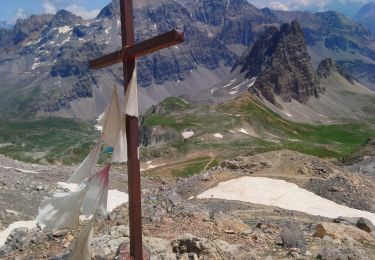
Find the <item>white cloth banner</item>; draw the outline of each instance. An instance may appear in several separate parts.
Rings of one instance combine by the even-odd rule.
[[[100,171],[90,178],[87,182],[86,187],[86,191],[82,203],[81,214],[87,216],[94,215],[98,210],[101,215],[105,216],[106,214],[108,193],[109,175],[111,165],[107,165]]]
[[[117,89],[118,88],[114,87],[110,104],[106,108],[104,116],[102,118],[99,123],[102,127],[103,131],[102,132],[102,138],[105,143],[106,144],[111,147],[113,147],[116,145],[117,141],[118,134],[123,126],[122,127],[123,122],[122,118],[122,114],[120,106],[118,96]]]
[[[79,223],[79,216],[82,215],[88,216],[95,215],[98,210],[101,215],[106,215],[108,192],[109,173],[110,171],[111,165],[107,165],[103,169],[84,181],[79,187],[77,191],[62,193],[56,193],[53,198],[46,199],[41,204],[39,208],[39,213],[37,217],[37,221],[46,231],[54,231],[66,228],[70,229],[77,226]]]
[[[79,166],[68,180],[69,181],[66,182],[79,184],[80,183],[85,179],[93,174],[93,170],[95,165],[97,162],[99,157],[102,144],[102,139],[99,139],[89,154],[85,159]]]
[[[74,192],[60,193],[56,193],[53,198],[47,199],[42,202],[39,208],[39,213],[37,217],[37,223],[39,223],[44,230],[50,231],[54,231],[66,228],[72,228],[78,226],[79,222],[80,211],[82,202],[86,191],[85,186],[80,186],[79,190]]]
[[[96,215],[94,215],[90,221],[86,224],[79,234],[79,235],[75,241],[71,255],[69,256],[69,260],[91,260],[91,256],[90,251],[91,243],[94,231],[94,224],[96,220]]]
[[[113,152],[111,162],[116,163],[122,163],[127,162],[127,139],[125,125],[125,121],[123,118],[123,126],[118,134],[117,141],[116,145],[113,148]]]
[[[125,98],[125,114],[136,117],[140,116],[139,115],[138,106],[138,102],[137,83],[137,67],[135,67],[133,74],[126,91]]]

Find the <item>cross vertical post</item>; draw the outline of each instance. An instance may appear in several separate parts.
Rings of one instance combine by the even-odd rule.
[[[139,141],[138,118],[133,116],[126,115],[126,129],[128,144],[128,179],[129,209],[129,221],[130,243],[130,256],[132,256],[136,259],[143,259],[142,230],[141,195],[140,172],[140,165],[138,148],[139,146]],[[124,0],[120,2],[120,12],[122,41],[122,47],[125,48],[128,46],[134,45],[135,41],[134,36],[133,9],[132,0]],[[127,88],[134,72],[135,66],[135,57],[123,56],[123,63],[124,85],[124,93],[126,93]]]
[[[123,63],[124,85],[124,92],[126,93],[128,85],[132,78],[135,68],[136,58],[171,46],[180,43],[184,42],[184,34],[182,31],[174,30],[152,38],[139,43],[135,43],[134,35],[133,8],[132,0],[120,0],[120,13],[122,40],[122,49],[89,62],[90,68],[95,69],[103,68],[121,62]],[[141,194],[140,161],[139,158],[139,139],[138,118],[133,116],[126,115],[126,130],[127,140],[128,162],[128,182],[129,204],[129,218],[130,240],[130,259],[143,260],[142,229]]]

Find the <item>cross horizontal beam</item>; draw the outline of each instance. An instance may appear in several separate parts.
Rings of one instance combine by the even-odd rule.
[[[146,55],[151,53],[162,49],[167,48],[176,44],[184,42],[184,32],[177,30],[174,30],[136,44],[122,48],[122,49],[89,62],[90,69],[97,69],[105,67],[119,63],[123,61],[123,57],[126,56],[134,58]]]

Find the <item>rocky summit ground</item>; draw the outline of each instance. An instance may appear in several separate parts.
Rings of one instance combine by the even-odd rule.
[[[196,199],[197,195],[221,182],[245,176],[264,177],[288,181],[331,201],[354,208],[375,213],[375,196],[372,191],[375,187],[375,172],[358,172],[359,167],[345,165],[333,160],[326,160],[286,150],[281,150],[245,157],[238,157],[220,162],[219,166],[187,178],[144,175],[142,179],[143,199],[143,228],[144,242],[154,259],[317,259],[375,259],[375,241],[374,228],[371,222],[365,219],[340,217],[335,219],[330,219],[275,207],[249,203],[216,199]],[[57,182],[66,180],[73,169],[72,167],[58,167],[24,164],[1,156],[0,161],[0,187],[1,191],[0,216],[1,230],[16,220],[29,220],[35,217],[39,203],[45,196],[49,196],[58,189]],[[0,250],[0,259],[67,259],[78,230],[45,233],[37,229],[18,228],[10,234],[5,245]],[[118,254],[119,247],[129,242],[128,215],[128,204],[123,204],[110,213],[107,218],[97,220],[91,249],[92,259],[122,259]],[[112,170],[110,188],[126,192],[127,179],[123,173],[123,166],[117,166]],[[366,161],[370,160],[374,161],[374,157],[366,156]]]

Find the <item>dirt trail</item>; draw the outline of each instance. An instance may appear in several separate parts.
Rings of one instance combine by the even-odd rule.
[[[210,160],[205,166],[203,170],[207,170],[207,169],[212,162],[213,162],[215,158],[212,152],[209,154],[209,155],[211,159]]]

